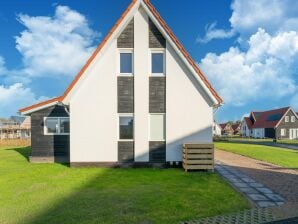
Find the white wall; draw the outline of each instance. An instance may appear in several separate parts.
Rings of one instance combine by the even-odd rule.
[[[107,162],[117,161],[117,142],[118,134],[117,129],[118,125],[117,120],[117,78],[116,74],[118,54],[116,43],[114,40],[111,45],[107,50],[103,57],[97,57],[87,71],[87,74],[84,74],[85,78],[77,92],[72,96],[70,103],[70,161],[73,162],[97,162],[95,161]]]
[[[135,160],[139,162],[144,162],[149,161],[149,137],[148,139],[149,133],[149,65],[148,61],[149,53],[149,37],[148,18],[143,10],[139,10],[135,15],[134,20],[134,51],[135,69],[134,82],[135,120]]]
[[[252,132],[252,137],[257,138],[264,138],[265,136],[265,132],[264,128],[256,128],[252,129],[253,133]]]
[[[117,101],[117,88],[118,56],[117,41],[115,38],[110,46],[95,59],[84,75],[84,79],[77,90],[72,96],[70,100],[70,162],[116,162],[118,159],[118,124]],[[190,142],[201,142],[212,143],[213,108],[208,105],[209,99],[203,92],[202,88],[174,51],[172,47],[167,44],[166,55],[166,71],[167,75],[166,86],[166,132],[167,150],[166,155],[167,161],[182,161],[182,144]],[[148,19],[143,11],[139,11],[135,14],[134,27],[135,25],[134,72],[135,112],[134,116],[135,140],[135,155],[136,161],[143,162],[149,161],[149,72]]]
[[[167,151],[166,157],[168,161],[182,161],[182,143],[202,142],[211,143],[212,139],[213,113],[213,108],[209,106],[200,92],[203,88],[196,83],[198,83],[190,72],[178,57],[171,46],[167,43],[166,58],[166,71],[167,75],[166,86],[166,129]]]

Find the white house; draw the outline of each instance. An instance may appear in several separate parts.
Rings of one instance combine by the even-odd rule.
[[[213,136],[221,136],[222,132],[222,130],[219,124],[215,121],[214,120],[213,127]]]
[[[212,143],[213,115],[213,108],[221,106],[222,100],[152,5],[148,0],[133,0],[126,10],[86,63],[62,96],[21,109],[22,115],[31,115],[32,135],[32,161],[50,161],[62,156],[67,158],[72,166],[89,165],[107,165],[112,166],[125,163],[134,164],[145,164],[175,162],[182,161],[182,143]]]

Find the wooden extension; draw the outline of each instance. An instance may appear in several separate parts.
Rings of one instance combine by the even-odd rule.
[[[187,173],[188,170],[209,170],[214,171],[214,145],[212,144],[193,144],[189,143],[187,144],[183,144],[183,167]]]

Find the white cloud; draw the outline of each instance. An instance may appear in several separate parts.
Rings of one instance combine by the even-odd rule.
[[[32,92],[30,88],[26,88],[22,83],[16,83],[10,86],[6,86],[0,85],[0,100],[1,104],[0,111],[1,116],[9,116],[14,114],[21,108],[29,105],[39,101],[47,99],[46,97],[36,97],[36,95]]]
[[[215,26],[211,26],[211,29],[207,29],[206,33],[204,38],[201,38],[202,42],[208,42],[214,39],[230,38],[238,33],[240,36],[240,40],[249,38],[253,34],[257,32],[258,28],[262,28],[266,30],[269,34],[276,34],[279,32],[285,32],[298,29],[298,1],[294,0],[251,0],[247,1],[239,0],[234,0],[231,6],[232,14],[229,20],[231,26],[230,30],[216,29]]]
[[[206,29],[206,34],[203,38],[199,37],[197,38],[197,42],[202,43],[206,43],[214,39],[223,39],[232,37],[235,35],[235,31],[234,30],[230,30],[218,29],[215,28],[217,23],[215,22],[211,24],[206,26],[205,31]]]
[[[66,6],[62,6],[56,5],[54,16],[31,16],[24,14],[19,14],[17,19],[25,28],[16,38],[16,48],[21,54],[23,65],[18,69],[8,69],[5,65],[5,60],[0,54],[0,100],[1,104],[0,111],[0,116],[8,116],[16,113],[18,109],[36,102],[46,99],[46,97],[39,97],[30,89],[30,82],[34,79],[35,83],[39,81],[39,77],[54,78],[60,76],[74,76],[87,60],[90,56],[95,47],[93,42],[101,35],[90,28],[89,22],[84,15]]]
[[[275,36],[270,35],[261,28],[255,34],[251,36],[248,42],[248,51],[243,51],[236,47],[231,47],[228,51],[218,55],[213,53],[209,53],[201,60],[200,67],[209,78],[224,99],[225,103],[236,106],[241,106],[249,101],[264,100],[270,98],[274,100],[280,99],[281,97],[288,96],[295,93],[298,89],[295,83],[295,78],[292,70],[292,66],[298,55],[298,33],[293,31],[289,32],[280,33]]]
[[[16,37],[16,49],[22,54],[24,66],[23,72],[30,76],[40,76],[67,75],[74,76],[81,67],[86,61],[94,49],[93,42],[95,38],[99,36],[99,34],[92,30],[89,25],[88,21],[85,16],[74,10],[73,10],[66,6],[57,6],[53,17],[37,16],[36,17],[23,14],[18,15],[19,22],[27,28]]]

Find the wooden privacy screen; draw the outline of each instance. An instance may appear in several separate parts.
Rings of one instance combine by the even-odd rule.
[[[183,144],[183,167],[187,173],[188,170],[214,170],[214,145],[212,144],[194,144],[188,143],[190,144]]]

